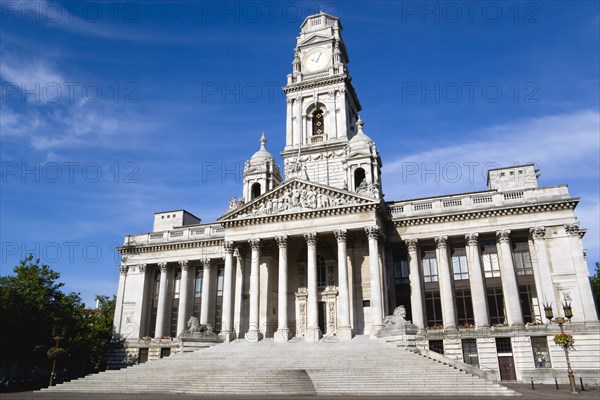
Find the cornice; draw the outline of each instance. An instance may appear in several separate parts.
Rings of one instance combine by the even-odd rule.
[[[128,254],[151,253],[151,252],[164,251],[187,249],[212,247],[224,245],[224,237],[223,239],[219,239],[204,241],[191,241],[183,242],[163,243],[139,245],[133,245],[120,247],[116,249],[123,255]]]
[[[449,214],[429,215],[401,218],[403,217],[396,217],[392,219],[395,226],[409,226],[447,222],[458,221],[509,215],[524,214],[567,209],[574,209],[578,203],[577,198],[553,203],[532,204],[520,206],[515,206],[500,208],[481,210],[473,210]]]

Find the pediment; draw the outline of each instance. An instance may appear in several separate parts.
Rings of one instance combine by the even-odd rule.
[[[292,214],[352,207],[352,206],[371,205],[379,204],[379,200],[367,195],[362,195],[299,179],[291,179],[282,185],[249,203],[231,211],[220,218],[221,222],[243,219],[266,217],[278,215]]]
[[[320,43],[324,41],[329,41],[333,38],[331,36],[318,34],[318,32],[307,37],[303,40],[299,41],[297,45],[298,47],[313,44]]]

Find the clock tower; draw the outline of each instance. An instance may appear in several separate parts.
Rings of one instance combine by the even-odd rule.
[[[379,188],[381,162],[373,141],[371,144],[373,157],[368,157],[370,165],[349,165],[349,143],[359,133],[358,120],[361,107],[353,86],[347,67],[349,59],[345,45],[341,35],[342,27],[338,18],[324,13],[320,13],[306,18],[301,27],[301,31],[297,39],[292,67],[292,73],[288,75],[287,84],[283,89],[286,96],[286,145],[281,154],[284,160],[286,178],[297,177],[341,189],[357,191],[362,181],[357,183],[357,179],[363,179],[361,190],[366,186]],[[376,171],[372,173],[367,172],[364,177],[355,178],[350,170]]]

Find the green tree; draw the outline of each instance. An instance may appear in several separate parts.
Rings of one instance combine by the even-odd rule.
[[[65,294],[61,289],[65,284],[57,282],[61,275],[51,269],[46,265],[42,265],[30,255],[23,260],[14,269],[15,275],[0,277],[0,320],[2,324],[0,331],[0,337],[4,345],[1,358],[6,361],[13,361],[33,367],[46,368],[48,363],[46,352],[52,344],[52,332],[56,330],[70,332],[76,332],[79,328],[81,316],[84,306],[78,294],[74,293]]]
[[[65,355],[60,358],[63,368],[69,364],[87,372],[97,371],[105,368],[107,350],[112,334],[112,326],[115,304],[115,297],[99,296],[100,310],[86,310],[78,293],[64,293],[62,289],[64,284],[59,282],[60,274],[54,271],[46,265],[42,265],[30,255],[23,260],[14,269],[15,275],[0,277],[0,338],[4,345],[0,355],[0,360],[18,365],[25,373],[34,369],[47,369],[50,364],[48,350],[56,344],[52,339],[52,335],[64,333],[64,337],[60,342],[60,347],[65,349]]]

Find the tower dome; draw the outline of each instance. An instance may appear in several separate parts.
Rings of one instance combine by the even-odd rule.
[[[363,128],[364,122],[359,118],[357,124],[358,131],[356,135],[349,141],[348,145],[348,149],[350,154],[359,153],[364,153],[371,154],[371,148],[375,146],[373,140],[369,136],[364,133]]]
[[[267,140],[263,132],[260,139],[260,149],[250,158],[250,163],[255,164],[263,163],[266,161],[274,161],[273,156],[266,150],[266,146]]]

